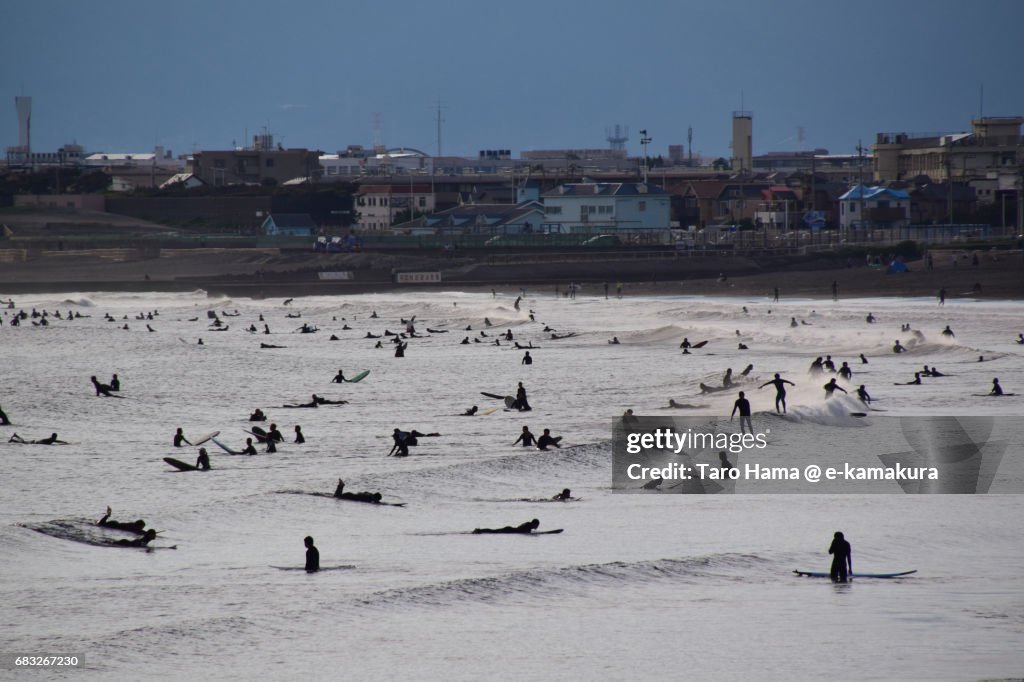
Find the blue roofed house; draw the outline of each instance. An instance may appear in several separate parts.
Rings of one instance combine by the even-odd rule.
[[[310,214],[269,214],[260,227],[267,236],[312,236],[317,228]]]
[[[546,229],[555,232],[593,233],[636,230],[649,230],[668,229],[670,225],[670,195],[658,186],[641,183],[617,183],[586,182],[562,185],[542,195],[545,211]]]
[[[910,222],[910,197],[907,192],[883,187],[866,187],[862,185],[856,185],[839,198],[840,210],[840,228],[845,230],[854,229],[883,228],[899,228],[908,226]]]

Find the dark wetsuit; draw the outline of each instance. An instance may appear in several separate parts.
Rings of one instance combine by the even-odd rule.
[[[181,447],[183,443],[191,445],[187,440],[183,434],[179,433],[174,435],[173,444],[174,447]]]
[[[515,533],[524,534],[528,534],[532,532],[535,527],[532,521],[531,522],[527,522],[515,527],[508,526],[498,529],[477,528],[473,530],[473,534],[511,534]]]
[[[528,431],[524,431],[517,439],[512,445],[515,445],[521,442],[524,447],[529,447],[535,445],[536,441],[534,435]]]
[[[210,470],[210,462],[208,454],[204,452],[204,453],[199,454],[195,465],[198,469],[205,470]]]
[[[560,438],[553,437],[547,434],[544,434],[538,439],[537,444],[538,449],[545,450],[550,446],[555,446],[556,448],[560,448],[559,442]]]
[[[311,545],[306,550],[305,572],[315,572],[319,570],[319,551],[315,546]]]
[[[280,431],[275,428],[273,428],[266,434],[266,438],[281,442],[284,440],[283,435]]]
[[[770,385],[775,387],[777,392],[776,397],[776,410],[778,413],[780,402],[784,412],[786,408],[786,395],[785,384],[796,385],[792,382],[780,378],[776,378],[761,385],[760,388]]]
[[[257,452],[254,446],[250,442],[245,449],[244,448],[241,454],[252,455],[256,455]]]
[[[839,538],[835,538],[832,543],[829,549],[829,553],[833,555],[833,560],[830,571],[830,576],[833,582],[847,582],[848,578],[848,566],[850,562],[851,548],[850,543],[844,539]]]

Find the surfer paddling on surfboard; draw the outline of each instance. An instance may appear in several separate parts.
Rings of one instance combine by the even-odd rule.
[[[141,519],[131,522],[120,522],[109,518],[112,513],[111,507],[107,506],[105,515],[101,519],[96,522],[96,525],[108,528],[138,533],[140,534],[145,532],[146,522]]]
[[[473,534],[530,534],[538,528],[540,524],[539,519],[534,519],[517,526],[507,526],[497,529],[481,528],[477,528],[472,531]]]
[[[14,433],[11,437],[8,442],[11,442],[25,444],[42,444],[46,445],[61,444],[68,444],[67,441],[59,440],[56,433],[53,433],[47,438],[35,440],[25,440],[16,433]]]

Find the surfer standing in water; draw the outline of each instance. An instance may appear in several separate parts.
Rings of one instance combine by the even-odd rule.
[[[181,447],[183,443],[185,444],[192,445],[192,443],[186,439],[183,433],[183,429],[180,427],[178,427],[174,436],[173,441],[173,447]]]
[[[313,536],[306,536],[304,539],[304,544],[306,548],[305,569],[307,573],[317,572],[320,568],[319,563],[319,551],[315,546]]]
[[[833,560],[830,571],[830,577],[834,583],[847,582],[849,577],[852,577],[852,552],[850,543],[844,539],[844,534],[841,532],[835,532],[833,540],[829,548],[828,552],[833,555]]]
[[[795,386],[795,383],[782,379],[779,373],[776,373],[773,380],[767,382],[758,387],[760,389],[766,386],[771,385],[775,386],[777,392],[775,401],[776,411],[779,412],[780,403],[782,408],[781,412],[786,414],[786,395],[785,384]]]

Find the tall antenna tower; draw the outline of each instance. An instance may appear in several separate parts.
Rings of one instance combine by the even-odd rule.
[[[797,148],[802,151],[804,149],[805,137],[805,130],[803,126],[798,126],[797,129],[796,139],[797,141]]]
[[[606,128],[606,139],[610,146],[609,148],[613,150],[624,150],[626,142],[629,140],[629,131],[628,126],[618,124],[614,124],[614,126]]]
[[[374,148],[375,150],[382,145],[381,139],[382,115],[380,112],[372,112],[371,116],[372,120],[373,138]]]
[[[442,125],[444,121],[442,117],[442,106],[441,101],[438,97],[436,108],[436,124],[437,132],[436,130],[437,144],[437,155],[439,158],[442,154]]]
[[[688,144],[688,167],[693,167],[693,152],[692,147],[693,131],[692,126],[689,126],[687,134]]]

